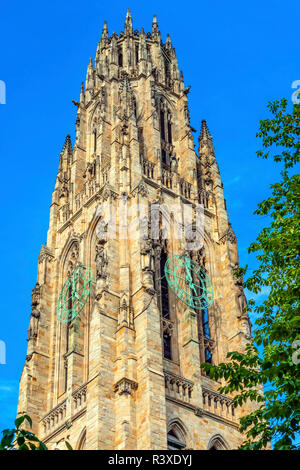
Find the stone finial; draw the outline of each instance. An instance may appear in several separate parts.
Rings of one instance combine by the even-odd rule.
[[[84,84],[82,81],[81,85],[80,98],[80,103],[84,104]]]
[[[91,57],[90,57],[87,71],[88,75],[91,71],[92,73],[93,67],[93,62]]]
[[[90,58],[87,70],[86,81],[86,88],[87,90],[93,88],[94,84],[93,77],[93,63],[92,58]]]
[[[108,39],[108,32],[107,23],[108,22],[104,21],[104,25],[102,31],[102,35],[101,40],[104,41]]]
[[[170,50],[172,49],[172,45],[169,33],[167,35],[166,43],[166,47],[169,51]]]
[[[157,22],[157,18],[155,14],[153,15],[152,30],[152,35],[155,35],[159,33],[158,23]]]
[[[125,22],[125,35],[129,35],[132,34],[133,30],[132,25],[132,19],[131,14],[129,8],[127,11]]]

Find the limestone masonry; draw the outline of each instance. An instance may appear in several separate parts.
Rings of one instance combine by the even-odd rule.
[[[81,85],[80,102],[73,101],[77,108],[76,137],[73,147],[68,135],[62,150],[51,205],[47,244],[42,246],[38,260],[38,278],[32,294],[27,356],[20,383],[18,413],[27,412],[32,418],[34,431],[50,449],[64,449],[66,438],[75,449],[236,449],[243,439],[238,426],[238,418],[249,409],[233,409],[232,398],[217,393],[219,385],[204,374],[199,365],[206,361],[216,363],[223,361],[230,350],[242,350],[250,337],[250,325],[241,281],[233,275],[238,265],[237,240],[228,219],[220,175],[212,141],[206,122],[202,120],[198,156],[195,151],[188,107],[188,94],[169,35],[163,44],[155,15],[151,32],[133,30],[131,14],[127,11],[124,32],[110,36],[105,22],[94,61],[89,61],[85,85]],[[136,220],[144,207],[147,213],[154,202],[169,207],[190,204],[194,210],[199,203],[204,206],[204,244],[202,248],[186,252],[187,236],[179,239],[174,236],[174,226],[184,222],[170,214],[170,237],[164,238],[162,228],[165,212],[160,215],[160,234],[158,238],[145,237],[145,224],[137,222],[134,237],[99,237],[97,227],[103,222],[103,233],[108,230],[105,211],[113,210],[116,217],[116,234],[121,233],[122,201],[126,199],[129,207],[138,207],[131,219]],[[215,302],[208,308],[193,310],[181,301],[168,286],[163,270],[168,257],[184,253],[204,268],[212,283]],[[57,302],[64,282],[78,264],[90,267],[93,275],[92,289],[85,305],[75,320],[64,323],[57,319]],[[99,211],[100,204],[107,209]]]

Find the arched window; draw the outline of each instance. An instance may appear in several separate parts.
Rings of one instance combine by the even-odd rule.
[[[172,143],[172,131],[171,126],[171,122],[168,118],[168,141],[171,145]]]
[[[72,295],[72,286],[70,282],[66,287],[64,298],[65,308],[65,313],[68,317],[63,316],[65,321],[59,323],[59,333],[57,337],[58,342],[57,347],[58,352],[57,356],[59,375],[57,393],[59,397],[66,392],[70,375],[69,362],[74,348],[76,351],[76,359],[73,363],[73,376],[72,381],[76,381],[78,387],[84,380],[86,372],[84,364],[86,337],[86,332],[85,327],[86,323],[84,311],[75,319],[71,320],[72,316],[72,310],[74,298],[74,292]],[[62,260],[61,273],[61,286],[63,286],[69,276],[73,273],[74,269],[79,262],[79,242],[77,238],[67,245],[65,253]],[[78,279],[76,287],[77,292],[81,292],[81,286],[82,280]]]
[[[164,60],[165,76],[165,83],[168,87],[169,86],[170,80],[170,65],[168,60],[166,59]]]
[[[206,339],[210,339],[211,335],[210,334],[209,321],[208,310],[209,309],[205,308],[201,310],[202,314],[202,331],[205,338]],[[212,363],[212,355],[210,351],[209,342],[205,341],[204,344],[204,356],[205,362],[210,363]]]
[[[172,144],[172,117],[170,112],[164,99],[162,97],[158,104],[159,110],[158,108],[159,114],[160,131],[161,145],[161,160],[164,165],[170,166],[170,157],[172,154],[173,147]]]
[[[167,439],[168,449],[171,450],[178,450],[186,448],[186,434],[182,426],[176,421],[171,426],[169,430],[167,435]]]
[[[199,332],[201,348],[200,355],[201,353],[201,362],[212,363],[212,347],[213,341],[211,337],[209,311],[205,304],[199,312],[198,320]],[[207,272],[206,267],[206,260],[204,248],[202,248],[197,254],[194,260],[198,263],[205,272]],[[199,289],[196,290],[199,291],[199,296],[203,296],[203,291]],[[203,283],[205,283],[205,279],[203,279]]]
[[[135,97],[133,97],[132,100],[133,109],[135,118],[137,118],[137,105]]]
[[[163,251],[162,249],[160,261],[161,283],[161,312],[163,317],[170,319],[169,300],[169,290],[168,283],[165,276],[164,275],[164,267],[167,260],[167,254],[164,249]]]
[[[123,55],[122,50],[120,47],[118,50],[118,65],[121,67],[123,67]]]
[[[170,320],[169,296],[169,290],[168,283],[164,274],[164,267],[167,260],[167,254],[165,250],[162,249],[160,259],[160,279],[161,277],[160,286],[160,300],[161,314],[164,319]],[[163,347],[164,357],[171,360],[172,358],[171,341],[171,337],[170,333],[167,328],[167,330],[163,332]]]
[[[161,108],[160,113],[160,125],[161,139],[164,140],[165,140],[165,134],[166,136],[165,127],[165,114],[163,110]]]
[[[67,303],[68,307],[68,314],[69,318],[67,322],[66,323],[65,334],[66,332],[65,347],[65,355],[67,355],[69,351],[70,347],[70,335],[72,311],[73,302],[72,301],[72,287],[70,284],[68,291],[68,298]],[[68,373],[67,361],[65,359],[64,368],[64,389],[65,393],[67,391]]]
[[[227,443],[224,438],[220,435],[214,435],[210,440],[208,446],[208,450],[213,450],[211,451],[220,450],[229,450],[229,447]]]

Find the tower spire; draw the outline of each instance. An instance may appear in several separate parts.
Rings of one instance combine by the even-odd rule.
[[[129,8],[127,11],[125,22],[125,34],[128,35],[132,34],[133,29],[132,28],[132,19],[131,14]]]

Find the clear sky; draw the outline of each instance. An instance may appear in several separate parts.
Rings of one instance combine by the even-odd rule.
[[[191,85],[189,100],[192,126],[199,132],[202,119],[206,119],[213,138],[224,187],[230,219],[238,239],[241,266],[247,262],[252,270],[255,266],[255,259],[247,257],[247,247],[266,221],[253,214],[257,203],[268,194],[270,184],[278,176],[278,168],[271,162],[257,160],[255,151],[260,147],[255,136],[260,119],[267,117],[266,105],[269,100],[285,97],[290,99],[292,92],[291,83],[300,78],[299,63],[299,1],[257,0],[246,2],[230,0],[199,1],[146,2],[136,1],[64,0],[47,2],[17,1],[2,2],[0,20],[0,79],[6,83],[6,104],[0,104],[0,151],[2,170],[1,187],[1,230],[0,234],[1,284],[0,340],[6,343],[6,365],[0,365],[0,430],[13,424],[16,411],[18,384],[26,353],[31,291],[36,281],[37,259],[41,244],[45,244],[51,198],[60,153],[66,134],[70,133],[74,143],[75,116],[76,110],[71,100],[79,100],[80,84],[85,78],[89,57],[94,57],[104,20],[107,19],[109,32],[124,30],[124,23],[127,7],[132,11],[134,29],[151,31],[152,17],[156,13],[163,40],[169,32],[176,50],[180,68],[183,72],[186,86]]]

